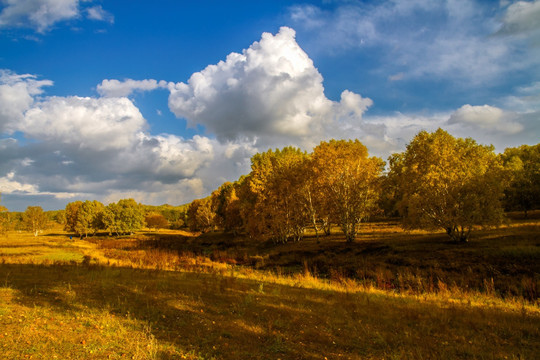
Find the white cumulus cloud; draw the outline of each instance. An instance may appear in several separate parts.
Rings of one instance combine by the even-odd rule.
[[[146,123],[137,107],[127,98],[94,98],[73,96],[71,97],[50,97],[38,102],[25,113],[24,120],[19,123],[18,130],[33,138],[45,141],[56,142],[78,146],[82,148],[99,150],[110,149],[120,149],[128,147],[134,142],[136,133],[142,129]]]
[[[215,65],[210,65],[200,72],[194,73],[186,83],[181,82],[170,86],[169,106],[176,116],[186,118],[192,125],[203,124],[209,132],[216,134],[220,140],[251,139],[258,139],[260,144],[271,144],[280,139],[287,143],[311,144],[325,134],[326,130],[341,114],[354,115],[354,120],[359,122],[363,113],[371,103],[371,101],[349,91],[343,91],[341,102],[333,102],[325,96],[322,77],[307,54],[300,48],[295,39],[295,31],[284,26],[276,35],[264,33],[260,41],[254,43],[241,53],[231,53],[222,61]]]
[[[52,196],[57,199],[74,198],[92,198],[101,200],[121,194],[148,194],[141,198],[177,204],[181,201],[188,201],[219,186],[222,174],[216,174],[212,169],[223,169],[223,176],[236,177],[247,169],[245,161],[255,152],[249,143],[222,143],[215,139],[197,135],[188,140],[171,134],[153,135],[147,132],[148,124],[134,103],[126,97],[102,97],[98,98],[71,96],[65,97],[43,95],[42,87],[53,83],[46,80],[38,81],[34,75],[19,75],[5,70],[0,78],[0,100],[2,105],[19,104],[11,108],[10,113],[2,113],[2,127],[22,133],[31,142],[21,142],[13,138],[0,139],[0,187],[3,192],[12,196]],[[178,188],[188,192],[180,196]],[[175,190],[175,184],[180,186]]]
[[[18,122],[22,121],[24,112],[30,108],[34,102],[34,97],[42,93],[42,87],[52,85],[52,81],[44,80],[36,80],[35,76],[27,74],[23,75],[19,75],[7,70],[0,70],[0,133],[5,131],[10,132],[14,130]]]
[[[517,122],[513,121],[511,114],[505,112],[499,108],[487,105],[479,106],[472,106],[467,104],[455,111],[450,117],[448,124],[459,124],[474,128],[481,129],[492,132],[508,134],[515,134],[521,132],[524,126]]]

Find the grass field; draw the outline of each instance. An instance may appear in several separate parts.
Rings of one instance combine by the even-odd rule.
[[[69,235],[56,231],[35,238],[30,234],[13,232],[0,241],[0,358],[15,359],[386,359],[537,359],[540,352],[540,307],[538,299],[538,284],[540,273],[540,220],[516,220],[501,229],[477,231],[469,244],[457,245],[447,242],[444,234],[419,232],[405,233],[393,222],[378,222],[363,225],[361,235],[354,244],[348,244],[337,234],[321,240],[320,245],[311,237],[300,243],[275,246],[216,233],[200,235],[177,231],[147,232],[124,238],[95,238],[70,240]]]

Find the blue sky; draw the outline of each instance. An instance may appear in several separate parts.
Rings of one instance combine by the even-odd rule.
[[[131,1],[58,0],[4,0],[0,2],[0,189],[3,205],[16,212],[30,205],[39,205],[46,209],[59,209],[72,200],[96,199],[106,203],[130,196],[146,204],[181,204],[206,195],[225,181],[233,181],[249,171],[250,157],[256,152],[291,144],[308,150],[321,141],[333,138],[359,138],[374,155],[384,157],[402,150],[418,131],[444,128],[456,136],[475,138],[478,142],[495,145],[497,151],[523,144],[537,144],[540,136],[540,1],[393,0],[389,1],[158,1]]]

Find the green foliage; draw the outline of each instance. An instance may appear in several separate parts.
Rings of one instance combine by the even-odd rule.
[[[472,227],[476,225],[497,225],[501,223],[503,215],[501,202],[504,186],[504,173],[500,159],[495,155],[492,146],[479,145],[472,139],[455,138],[442,129],[432,133],[422,131],[413,139],[402,156],[396,156],[392,159],[390,176],[396,180],[401,198],[398,205],[406,227],[427,229],[436,228],[444,228],[454,241],[467,241]]]
[[[65,210],[54,210],[52,211],[47,211],[45,212],[49,220],[49,221],[53,221],[61,225],[65,225],[66,219],[65,214]]]
[[[82,237],[83,236],[88,237],[89,234],[94,234],[100,230],[106,229],[103,220],[104,212],[105,208],[103,204],[95,200],[94,201],[86,200],[85,202],[77,201],[67,204],[64,213],[64,220],[65,224],[64,228],[66,231],[73,232]]]
[[[144,209],[146,214],[151,213],[155,213],[163,215],[168,222],[173,223],[177,222],[178,220],[185,221],[188,205],[174,206],[168,204],[164,204],[158,206],[144,205]]]
[[[130,234],[142,228],[144,224],[144,210],[143,205],[136,203],[135,199],[124,199],[120,200],[116,203],[109,204],[105,209],[103,213],[103,222],[105,227],[110,233],[114,233],[118,235],[123,234]]]
[[[104,205],[96,200],[92,201],[86,200],[88,201],[83,202],[79,208],[77,214],[77,219],[74,230],[78,235],[87,237],[89,233],[94,234],[99,230],[104,229],[103,217],[104,215]]]
[[[507,148],[501,156],[506,169],[510,172],[511,181],[509,186],[505,191],[505,205],[508,210],[519,210],[524,211],[526,215],[529,210],[540,209],[540,144],[532,146],[525,145],[515,148]]]

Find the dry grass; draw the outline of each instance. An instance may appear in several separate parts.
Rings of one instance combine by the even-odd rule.
[[[70,240],[66,234],[58,232],[36,238],[11,232],[9,239],[0,239],[0,354],[7,359],[123,359],[506,359],[535,359],[540,351],[540,307],[534,297],[500,292],[499,285],[514,282],[517,290],[536,287],[535,282],[522,280],[526,268],[533,280],[538,278],[538,222],[513,224],[503,229],[477,232],[470,244],[462,247],[447,243],[441,234],[419,233],[405,234],[392,223],[383,222],[365,225],[356,244],[345,244],[340,236],[333,236],[318,244],[311,238],[303,243],[272,247],[218,234],[195,236],[188,233],[164,232],[117,239]],[[486,278],[475,288],[460,287],[461,276],[475,278],[475,282],[484,277],[483,266],[491,267],[497,276]],[[480,274],[457,271],[477,262]],[[438,263],[439,278],[425,277],[434,267]],[[503,274],[505,263],[513,264],[514,273]],[[330,270],[323,272],[321,264],[326,264]]]

